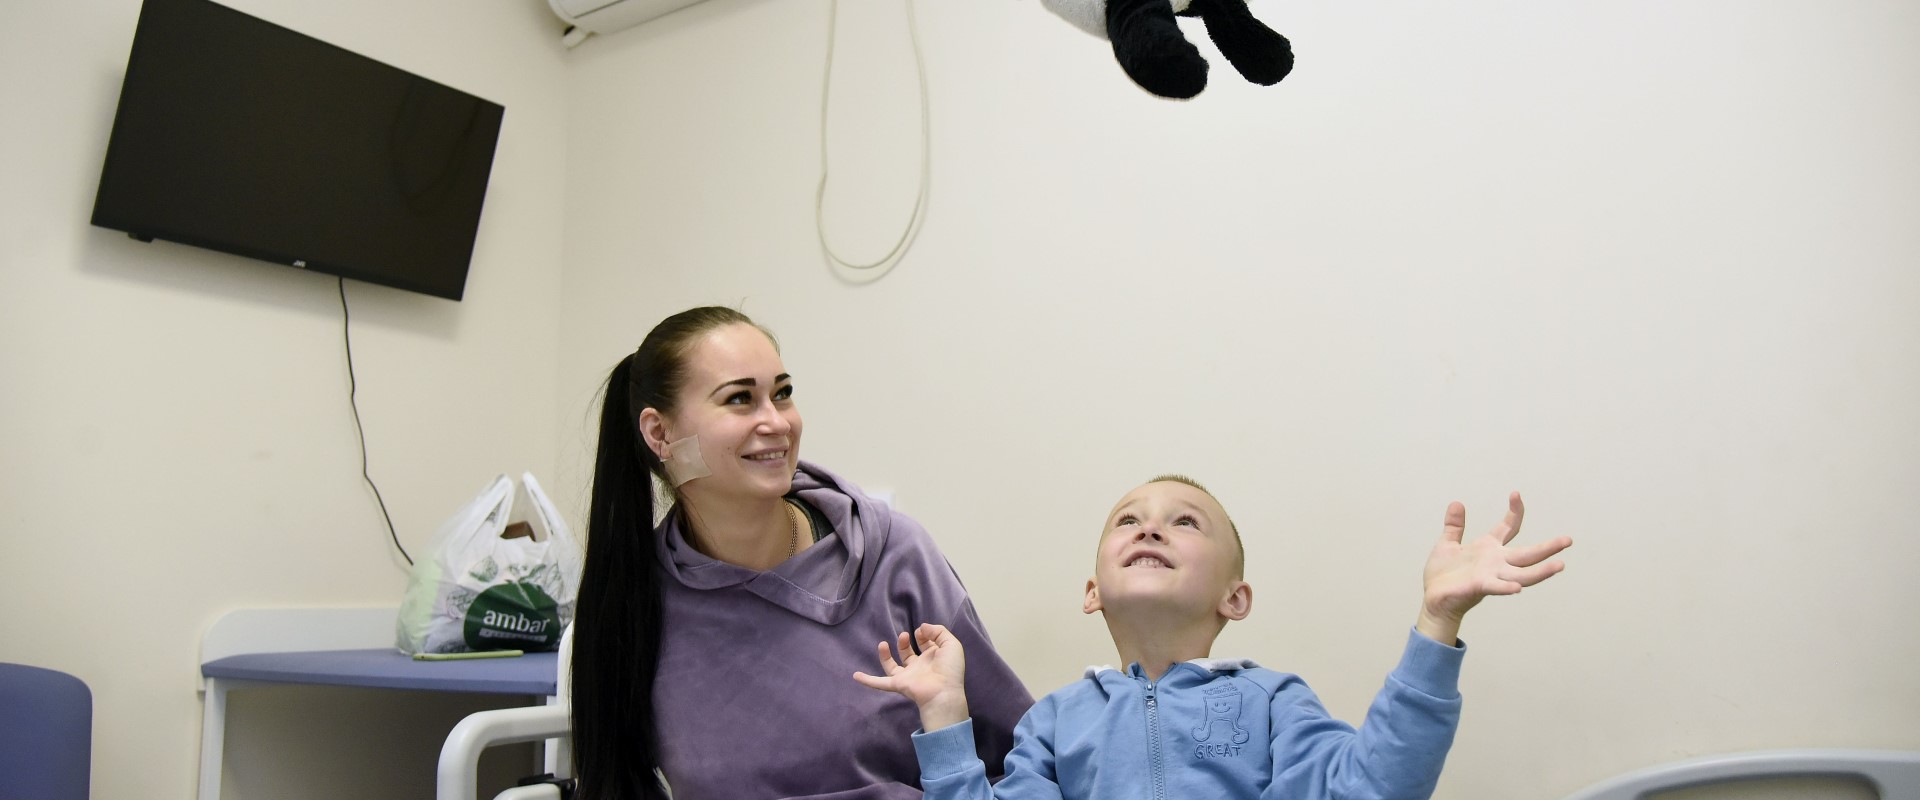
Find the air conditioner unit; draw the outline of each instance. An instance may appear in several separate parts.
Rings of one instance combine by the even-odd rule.
[[[563,20],[571,26],[562,39],[568,47],[575,46],[592,34],[610,34],[651,20],[696,3],[701,0],[548,0],[551,9]]]

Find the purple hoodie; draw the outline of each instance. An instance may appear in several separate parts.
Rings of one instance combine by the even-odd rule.
[[[763,798],[808,798],[812,800],[918,800],[920,768],[909,735],[919,727],[917,708],[904,697],[863,687],[850,677],[855,670],[877,674],[876,644],[925,621],[946,625],[968,649],[966,689],[975,726],[975,746],[991,777],[998,777],[1015,726],[1034,701],[1028,691],[994,650],[958,577],[921,526],[816,465],[802,461],[793,483],[796,493],[830,519],[834,532],[770,571],[759,572],[712,559],[690,547],[676,514],[658,528],[664,609],[660,659],[654,692],[662,770],[677,800],[759,800]]]

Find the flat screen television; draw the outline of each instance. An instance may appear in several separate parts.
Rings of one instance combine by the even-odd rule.
[[[504,107],[207,0],[145,0],[141,9],[90,222],[144,240],[161,239],[457,300],[463,296]]]

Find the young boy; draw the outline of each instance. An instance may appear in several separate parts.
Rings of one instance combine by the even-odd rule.
[[[855,673],[862,685],[903,695],[919,705],[923,731],[913,734],[927,800],[1126,799],[1317,798],[1428,798],[1436,784],[1459,717],[1458,673],[1465,647],[1456,638],[1464,614],[1487,595],[1514,594],[1563,570],[1561,562],[1547,560],[1572,544],[1566,536],[1526,548],[1507,546],[1522,525],[1523,505],[1515,492],[1504,522],[1482,537],[1463,542],[1465,511],[1458,502],[1447,508],[1444,533],[1426,564],[1424,601],[1400,663],[1376,697],[1360,730],[1331,717],[1299,677],[1262,668],[1251,661],[1208,658],[1211,646],[1226,622],[1245,618],[1252,608],[1238,532],[1219,502],[1199,484],[1182,476],[1161,476],[1127,493],[1109,514],[1083,604],[1085,613],[1102,612],[1127,671],[1091,667],[1083,679],[1040,700],[1019,723],[1001,782],[990,786],[975,750],[965,694],[963,645],[946,629],[930,623],[898,638],[899,663],[883,641],[878,650],[884,677]]]

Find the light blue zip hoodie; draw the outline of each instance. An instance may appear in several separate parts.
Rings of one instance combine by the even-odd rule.
[[[1204,659],[1176,664],[1157,681],[1148,681],[1136,663],[1123,673],[1109,668],[1089,669],[1083,679],[1043,698],[1018,723],[1002,781],[990,786],[976,752],[970,721],[913,736],[926,800],[1423,800],[1433,793],[1457,726],[1462,701],[1456,687],[1465,645],[1448,647],[1412,631],[1401,661],[1372,704],[1360,729],[1331,717],[1299,676],[1268,670],[1246,660]]]

